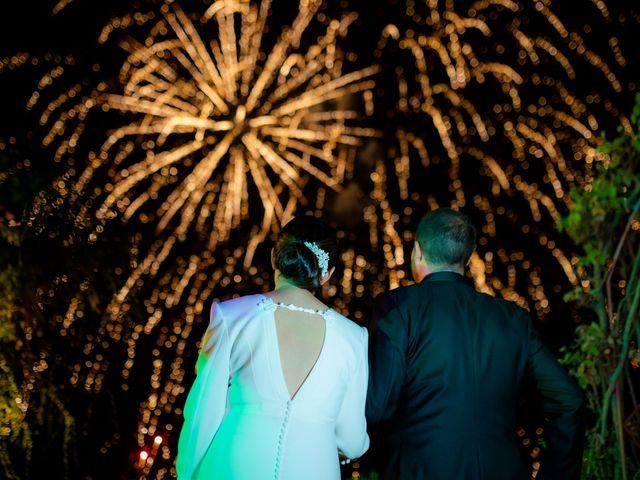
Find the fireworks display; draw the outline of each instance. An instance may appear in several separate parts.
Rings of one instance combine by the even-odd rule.
[[[605,94],[615,99],[624,89],[615,71],[623,71],[628,63],[620,48],[620,41],[611,30],[593,40],[598,49],[608,55],[605,61],[584,38],[596,28],[586,23],[573,31],[556,12],[552,1],[500,1],[457,2],[436,0],[423,2],[406,1],[404,20],[385,26],[378,43],[377,57],[394,59],[393,65],[383,62],[390,84],[394,83],[392,108],[395,112],[396,128],[385,160],[380,160],[375,174],[378,209],[369,206],[372,229],[382,216],[387,239],[384,252],[388,268],[403,264],[402,233],[394,224],[409,224],[418,204],[422,212],[442,205],[471,211],[480,227],[479,247],[469,266],[478,290],[502,296],[535,311],[541,319],[550,312],[549,287],[557,292],[567,283],[578,284],[577,257],[564,251],[554,227],[570,202],[570,187],[589,184],[593,163],[606,159],[597,149],[603,124],[630,130],[629,120]],[[614,21],[604,2],[585,3],[585,18],[610,25]],[[541,268],[555,262],[564,281],[541,281]],[[577,70],[589,76],[590,83],[579,82]],[[390,287],[399,284],[392,273]],[[392,182],[394,195],[385,194]],[[636,84],[632,82],[627,88],[634,91]]]
[[[215,2],[198,18],[203,30],[218,32],[209,47],[177,3],[160,7],[162,19],[150,26],[150,35],[141,41],[128,38],[120,44],[130,54],[121,67],[117,94],[102,83],[79,103],[71,102],[75,86],[49,105],[40,122],[50,127],[43,144],[48,144],[61,137],[55,156],[60,159],[78,142],[91,109],[115,110],[128,114],[121,116],[129,123],[113,129],[98,151],[89,153],[89,164],[76,179],[58,184],[62,194],[73,199],[83,194],[91,184],[97,169],[108,168],[108,181],[99,183],[92,192],[103,197],[95,215],[104,221],[119,214],[126,221],[153,222],[158,240],[125,283],[109,310],[113,319],[117,317],[130,289],[143,274],[156,273],[171,253],[174,243],[181,241],[192,231],[207,239],[206,252],[212,252],[251,214],[255,225],[256,199],[249,197],[252,182],[264,214],[259,228],[253,231],[244,256],[244,267],[251,266],[254,250],[271,230],[290,217],[299,202],[306,203],[302,190],[309,177],[328,187],[338,189],[345,169],[345,147],[358,145],[363,137],[376,136],[374,129],[348,126],[359,113],[337,106],[340,100],[363,91],[370,105],[375,66],[342,75],[343,54],[334,47],[337,38],[344,36],[357,15],[346,15],[340,20],[327,21],[326,33],[302,53],[294,48],[320,6],[320,2],[303,3],[291,27],[282,34],[271,51],[263,56],[259,48],[271,2],[263,2],[259,8],[247,2]],[[193,257],[168,305],[179,302],[183,289],[208,260]],[[103,30],[100,41],[107,42],[113,29],[126,23],[124,18],[115,18]],[[148,23],[152,15],[139,15],[137,23]],[[32,108],[41,94],[37,90],[28,105]]]
[[[105,231],[124,225],[131,231],[129,256],[115,268],[117,287],[104,306],[99,328],[84,338],[83,358],[72,369],[71,383],[94,393],[115,382],[125,398],[134,389],[139,407],[137,450],[130,465],[142,475],[160,479],[171,471],[185,387],[192,380],[197,344],[211,300],[269,289],[269,237],[293,214],[312,213],[338,222],[343,263],[322,293],[328,303],[355,320],[365,323],[371,296],[409,282],[408,261],[419,215],[438,206],[452,206],[468,212],[478,227],[480,241],[469,268],[478,289],[518,302],[544,319],[569,285],[578,283],[577,257],[554,227],[570,202],[569,188],[589,184],[593,163],[606,160],[597,150],[601,129],[630,128],[622,103],[638,87],[629,77],[623,32],[638,16],[612,11],[603,1],[582,1],[586,13],[577,20],[550,0],[413,1],[377,2],[370,9],[347,1],[333,6],[319,0],[301,0],[295,9],[277,12],[270,1],[219,0],[199,2],[143,2],[132,10],[112,16],[97,35],[96,50],[109,52],[98,60],[79,55],[17,53],[2,60],[0,73],[33,67],[40,73],[24,105],[38,122],[40,145],[64,171],[54,181],[59,196],[78,210],[79,222],[88,224],[87,243],[99,242]],[[75,324],[98,316],[81,289],[59,316],[61,336],[71,335]],[[79,3],[66,0],[52,6],[54,15],[65,16]],[[79,65],[90,73],[78,75]]]
[[[91,200],[97,206],[80,212],[96,220],[87,241],[95,242],[110,220],[117,217],[128,223],[151,226],[149,237],[139,234],[133,239],[131,271],[106,308],[107,315],[97,335],[89,335],[84,352],[86,360],[75,367],[71,383],[83,382],[86,389],[99,393],[105,381],[105,365],[115,342],[127,343],[127,356],[121,366],[122,390],[128,390],[140,337],[155,336],[157,345],[151,352],[153,367],[148,397],[142,402],[138,434],[140,448],[158,433],[172,430],[172,424],[157,425],[162,414],[174,413],[174,404],[184,391],[184,352],[191,358],[197,345],[190,331],[218,290],[258,272],[251,262],[257,246],[295,212],[298,204],[308,204],[303,190],[316,183],[339,192],[353,149],[366,138],[380,135],[374,129],[356,126],[354,122],[372,109],[373,76],[379,68],[374,65],[345,73],[350,56],[336,46],[358,14],[345,12],[337,21],[318,13],[321,1],[301,2],[291,25],[284,28],[270,49],[263,40],[271,7],[269,0],[257,5],[247,2],[216,1],[196,14],[186,14],[177,3],[161,4],[157,11],[112,18],[100,33],[99,44],[109,44],[119,30],[143,29],[147,36],[139,38],[131,32],[117,43],[127,54],[115,79],[102,80],[93,88],[77,83],[45,103],[44,99],[74,59],[59,61],[42,77],[27,104],[28,110],[39,111],[44,134],[42,146],[54,150],[54,160],[68,166],[54,185],[62,197],[74,205]],[[145,305],[148,320],[130,325],[130,293],[139,292],[144,283],[151,285]],[[242,223],[250,220],[249,240],[231,253],[216,251]],[[61,332],[64,336],[86,309],[80,291],[63,317]],[[321,25],[325,32],[301,49],[302,38],[312,20]],[[107,126],[101,145],[85,139],[93,121]],[[177,306],[184,310],[179,318],[163,322],[163,312]],[[191,242],[187,259],[175,252],[177,245]],[[139,460],[142,470],[150,468],[156,455]],[[76,163],[73,156],[87,148],[87,161]],[[9,60],[13,64],[29,60],[28,54]],[[362,103],[356,111],[348,105]],[[54,10],[59,11],[69,4],[60,4]]]

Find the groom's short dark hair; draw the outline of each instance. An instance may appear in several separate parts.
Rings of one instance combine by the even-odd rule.
[[[424,256],[430,265],[440,267],[464,267],[470,258],[475,246],[476,231],[466,214],[447,208],[440,208],[425,215],[421,220],[418,226],[416,237]]]

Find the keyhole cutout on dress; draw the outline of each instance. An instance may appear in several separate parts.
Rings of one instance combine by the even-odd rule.
[[[281,371],[290,400],[294,399],[304,385],[314,369],[322,353],[324,347],[326,335],[326,321],[321,312],[307,312],[293,311],[286,308],[278,307],[274,312],[274,322],[276,333]]]

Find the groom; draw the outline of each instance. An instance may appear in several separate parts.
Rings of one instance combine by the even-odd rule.
[[[381,295],[377,320],[372,327],[367,419],[370,426],[385,422],[389,449],[382,454],[388,459],[383,479],[468,480],[524,480],[530,478],[528,462],[521,452],[516,431],[516,407],[523,383],[532,382],[539,392],[547,424],[545,428],[546,446],[541,455],[541,469],[537,479],[579,480],[584,434],[584,398],[582,393],[537,336],[527,311],[510,302],[479,293],[466,283],[463,273],[475,246],[475,230],[466,215],[443,207],[426,215],[419,224],[412,256],[412,269],[417,284]]]

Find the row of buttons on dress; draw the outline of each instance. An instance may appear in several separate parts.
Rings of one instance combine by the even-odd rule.
[[[280,463],[282,452],[282,446],[286,429],[290,415],[291,409],[291,401],[289,400],[287,404],[283,421],[280,430],[278,437],[276,456],[274,472],[274,480],[279,480],[280,476]]]

